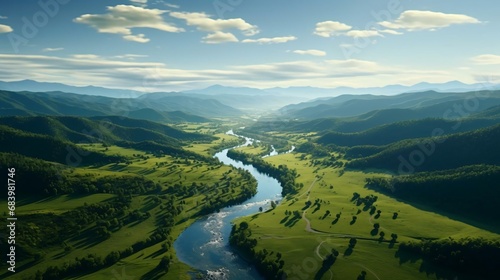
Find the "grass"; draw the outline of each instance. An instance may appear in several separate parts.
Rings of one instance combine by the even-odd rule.
[[[367,279],[377,279],[373,273],[380,279],[418,279],[435,278],[437,271],[432,268],[421,269],[421,261],[401,263],[396,256],[397,244],[391,249],[388,242],[392,233],[398,234],[397,241],[414,240],[420,238],[443,238],[482,237],[492,239],[500,239],[499,235],[464,223],[433,212],[425,211],[380,193],[364,188],[364,179],[373,176],[390,176],[385,174],[367,173],[356,171],[346,171],[342,174],[338,168],[314,166],[310,160],[300,160],[300,154],[292,153],[266,158],[266,161],[276,164],[285,164],[290,168],[295,168],[300,175],[296,182],[305,184],[297,195],[286,197],[278,207],[274,210],[249,217],[240,218],[235,223],[245,220],[249,223],[252,231],[252,238],[258,238],[257,250],[266,248],[267,251],[281,252],[285,261],[284,270],[298,277],[302,277],[292,270],[297,267],[303,267],[302,273],[309,273],[307,278],[312,280],[322,261],[316,253],[316,248],[320,245],[338,250],[341,254],[329,272],[325,273],[321,279],[340,279],[355,279],[363,270],[367,271]],[[360,193],[361,197],[375,194],[378,198],[374,205],[377,209],[382,211],[379,217],[364,210],[362,205],[358,206],[351,201],[354,192]],[[302,219],[291,221],[292,216],[286,218],[285,211],[298,211],[302,214],[305,203],[309,199],[313,204],[316,199],[321,200],[319,211],[312,206],[306,210],[305,216],[310,222],[311,227],[316,233],[306,231],[306,222]],[[351,254],[343,255],[347,248],[349,240],[352,236],[359,240]],[[379,223],[381,227],[375,236],[372,231],[374,223]],[[380,230],[385,232],[385,243],[378,240]],[[393,212],[398,212],[397,218],[393,219]],[[356,222],[351,223],[353,216],[357,216]],[[335,222],[337,212],[342,214]],[[318,268],[312,270],[315,262]],[[325,216],[327,209],[331,213]]]
[[[225,181],[224,176],[235,182],[243,182],[236,171],[229,173],[233,168],[229,166],[208,164],[202,161],[179,159],[168,156],[156,157],[137,150],[113,146],[105,148],[98,144],[86,144],[85,147],[94,150],[98,150],[105,153],[125,155],[129,158],[130,164],[121,163],[90,167],[82,167],[72,170],[73,175],[91,174],[95,176],[103,176],[127,174],[144,176],[163,186],[164,190],[175,185],[191,186],[192,183],[212,185],[216,183]],[[127,224],[112,233],[111,238],[104,240],[95,240],[93,233],[86,231],[94,226],[82,228],[81,233],[63,242],[74,248],[69,252],[65,252],[63,246],[45,248],[45,258],[35,265],[31,265],[22,260],[18,260],[16,276],[8,279],[20,279],[34,275],[37,270],[43,271],[50,265],[61,265],[65,262],[93,253],[104,258],[109,252],[115,250],[119,251],[131,246],[136,242],[145,240],[157,228],[156,219],[160,214],[169,209],[160,209],[159,205],[150,205],[148,195],[133,196],[129,212],[138,209],[150,212],[151,216],[147,219],[136,224]],[[162,251],[161,242],[120,260],[117,264],[87,275],[76,276],[72,279],[119,279],[120,275],[127,275],[139,279],[144,276],[146,279],[189,279],[188,273],[192,269],[176,259],[173,245],[167,253]],[[87,204],[103,202],[115,196],[111,194],[93,194],[84,196],[78,195],[61,195],[44,199],[30,198],[20,201],[17,210],[20,221],[23,215],[37,213],[51,213],[60,214]],[[185,198],[184,210],[176,218],[177,225],[172,228],[171,237],[175,239],[182,231],[194,221],[191,217],[196,214],[204,203],[205,194],[199,194]],[[163,255],[172,256],[172,261],[169,275],[150,272],[158,265]],[[200,151],[218,145],[222,140],[227,141],[234,140],[232,136],[221,135],[220,139],[210,144],[196,144],[191,146],[192,150]],[[235,194],[221,194],[222,199],[237,194],[238,188]]]

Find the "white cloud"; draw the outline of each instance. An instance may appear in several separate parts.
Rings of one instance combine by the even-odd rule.
[[[122,35],[124,39],[132,41],[144,43],[150,40],[143,34],[132,34],[131,28],[150,28],[168,32],[183,32],[184,30],[164,21],[161,15],[167,11],[155,9],[150,9],[129,5],[118,5],[113,7],[108,6],[107,9],[110,12],[106,14],[84,14],[74,19],[75,22],[89,25],[95,28],[99,33],[109,33]]]
[[[45,48],[41,51],[46,52],[51,52],[64,50],[64,48]]]
[[[6,16],[0,16],[0,19],[8,19],[8,17]]]
[[[139,58],[148,57],[148,55],[131,54],[123,54],[125,55],[120,55],[114,56],[114,58],[123,59],[127,59],[134,60],[135,58]]]
[[[165,6],[172,8],[178,9],[181,7],[179,5],[168,3],[164,3]]]
[[[8,33],[13,31],[13,30],[10,26],[6,25],[4,25],[0,24],[0,33]]]
[[[439,12],[412,10],[407,10],[402,13],[399,18],[392,22],[388,21],[379,22],[378,24],[384,27],[392,29],[403,29],[411,31],[418,30],[433,30],[450,26],[456,24],[476,24],[481,22],[477,19],[463,14],[447,14]]]
[[[382,33],[381,35],[377,30],[351,30],[346,33],[347,36],[355,38],[360,38],[373,37],[378,36],[383,37]]]
[[[209,32],[223,31],[227,29],[235,29],[240,30],[243,34],[247,36],[251,36],[257,34],[259,31],[257,26],[248,23],[244,20],[240,18],[226,19],[213,19],[208,15],[204,13],[190,12],[170,12],[170,16],[176,18],[185,20],[187,25],[191,26],[195,26],[199,30]]]
[[[414,84],[422,81],[435,82],[443,82],[455,79],[467,78],[470,74],[462,72],[451,73],[444,71],[424,69],[416,70],[410,67],[406,68],[380,64],[372,61],[357,60],[295,61],[249,65],[242,65],[223,68],[201,69],[182,69],[170,68],[162,63],[121,60],[114,58],[101,57],[93,58],[87,55],[79,55],[72,57],[61,57],[42,55],[30,55],[0,54],[0,80],[8,81],[21,80],[28,76],[35,80],[47,82],[61,82],[76,85],[89,85],[149,91],[163,91],[193,89],[216,84],[224,84],[234,86],[250,86],[259,88],[281,86],[316,86],[320,87],[351,86],[356,87],[379,86],[390,84]]]
[[[383,33],[385,33],[393,35],[401,35],[404,33],[400,32],[399,32],[395,30],[387,29],[383,29],[385,30],[378,30],[378,32]]]
[[[145,35],[143,34],[139,34],[135,35],[127,35],[123,36],[124,39],[130,41],[141,43],[146,43],[150,41],[150,39],[145,37]]]
[[[269,44],[284,43],[295,40],[298,38],[294,36],[286,36],[284,37],[278,37],[268,38],[250,39],[246,39],[241,42],[246,43],[252,43],[265,44]]]
[[[476,56],[470,59],[476,64],[483,65],[491,65],[500,64],[500,55],[486,54],[482,55]]]
[[[325,22],[320,22],[316,24],[316,27],[314,33],[315,34],[322,37],[329,37],[343,34],[344,32],[352,29],[352,27],[343,23],[338,22],[334,21],[323,21]]]
[[[72,55],[73,58],[80,59],[87,59],[94,60],[92,59],[97,59],[101,58],[97,55],[93,54],[76,54]]]
[[[217,44],[231,42],[238,42],[238,39],[232,33],[226,32],[216,31],[216,32],[209,34],[206,36],[202,38],[202,42],[209,44]]]
[[[326,54],[326,52],[320,50],[310,49],[308,50],[295,50],[291,52],[302,55],[322,56],[325,56]]]

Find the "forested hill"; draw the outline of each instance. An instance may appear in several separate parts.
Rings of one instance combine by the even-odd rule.
[[[434,119],[428,119],[399,122],[376,127],[362,132],[354,133],[342,133],[333,131],[325,133],[316,141],[321,144],[332,144],[340,146],[375,145],[384,145],[406,139],[430,137],[436,129],[440,129],[444,135],[453,133],[464,132],[487,127],[498,123],[497,119],[490,118],[486,119],[474,119],[456,120]]]
[[[480,164],[485,164],[500,165],[500,149],[498,143],[498,139],[500,139],[500,124],[494,126],[463,133],[459,133],[446,136],[404,140],[388,145],[379,153],[366,157],[353,160],[346,165],[351,168],[378,168],[400,173],[452,169],[467,165]]]
[[[140,120],[114,116],[86,118],[80,117],[58,117],[38,116],[36,117],[6,117],[0,118],[0,125],[4,125],[28,132],[41,134],[77,143],[100,142],[114,143],[120,141],[130,141],[134,142],[147,141],[154,141],[163,144],[178,146],[184,141],[209,141],[215,138],[211,136],[195,133],[190,133],[179,130],[169,126],[144,120]]]

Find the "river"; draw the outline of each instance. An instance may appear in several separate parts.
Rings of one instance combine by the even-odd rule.
[[[264,279],[259,275],[255,269],[237,255],[229,245],[229,237],[232,225],[230,222],[239,217],[246,216],[259,212],[259,207],[263,207],[264,211],[270,208],[270,201],[280,201],[282,188],[279,182],[275,179],[259,172],[251,165],[246,165],[227,157],[227,152],[233,147],[214,154],[218,159],[226,165],[230,165],[247,170],[255,177],[258,183],[256,195],[241,204],[221,209],[220,212],[209,215],[196,221],[184,231],[180,235],[174,243],[174,247],[179,260],[200,271],[204,274],[207,279]],[[254,140],[250,138],[236,135],[230,130],[227,134],[245,138],[246,142],[244,145],[252,144]],[[268,156],[277,155],[273,147],[273,153]]]

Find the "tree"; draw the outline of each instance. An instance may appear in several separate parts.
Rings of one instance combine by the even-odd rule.
[[[354,248],[357,242],[357,239],[353,237],[351,238],[350,238],[349,242],[349,246],[350,248]]]
[[[376,223],[373,225],[374,229],[378,229],[377,230],[380,228],[380,224],[378,223]]]

